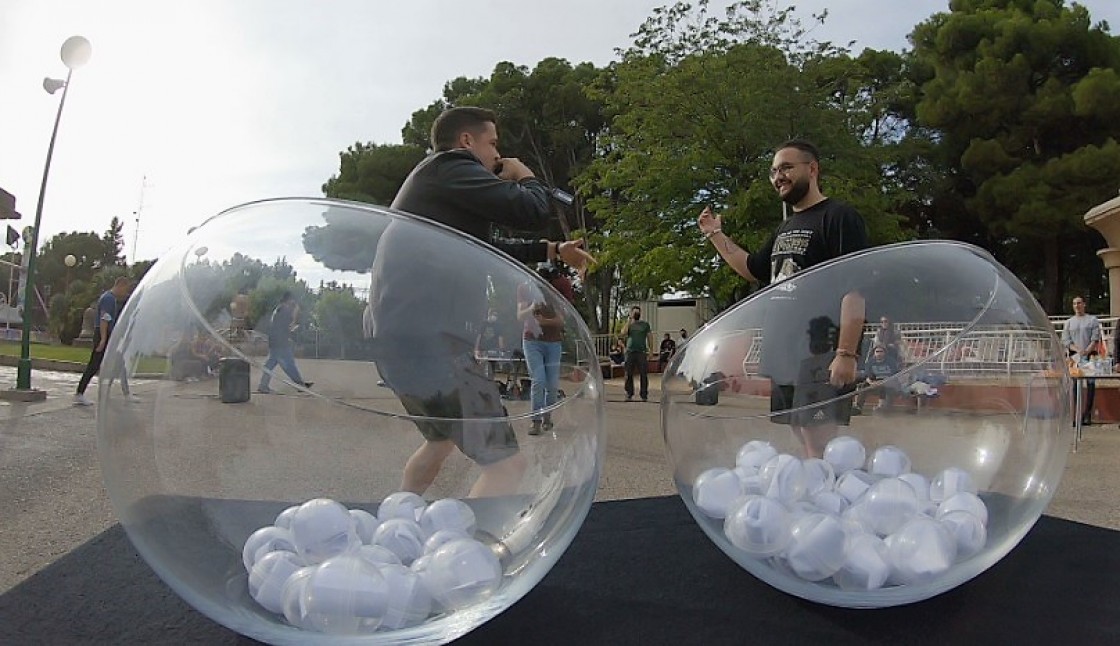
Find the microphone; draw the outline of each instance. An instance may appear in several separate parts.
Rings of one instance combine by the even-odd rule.
[[[573,195],[555,187],[550,187],[548,193],[552,199],[566,206],[571,206],[574,202],[574,197]]]

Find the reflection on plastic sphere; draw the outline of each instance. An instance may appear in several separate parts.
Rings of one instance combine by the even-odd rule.
[[[817,602],[857,609],[914,603],[946,591],[984,572],[1015,546],[1036,521],[1056,489],[1069,449],[1068,384],[1063,353],[1046,315],[1021,283],[982,249],[954,242],[917,242],[874,248],[810,268],[756,293],[697,331],[674,357],[663,376],[663,430],[678,492],[703,531],[734,561],[760,579],[784,591]],[[864,371],[879,319],[888,318],[899,330],[888,352],[900,362],[888,379],[832,386],[830,367],[839,343],[853,342],[852,325],[863,326],[856,368]],[[714,487],[728,471],[740,487]]]
[[[376,207],[328,200],[292,199],[247,204],[213,217],[153,266],[129,299],[105,352],[98,412],[99,454],[107,490],[121,522],[143,559],[186,601],[221,624],[260,641],[276,644],[386,643],[417,644],[450,641],[505,610],[541,580],[570,544],[594,498],[604,454],[603,380],[592,336],[575,308],[530,268],[471,238],[426,220]],[[492,310],[504,339],[522,338],[515,295],[526,284],[563,320],[558,401],[549,410],[553,432],[533,437],[531,402],[515,397],[526,374],[524,362],[504,352],[474,354],[481,327]],[[142,403],[125,401],[112,383],[120,374],[149,381]],[[427,445],[452,448],[431,470],[411,458]]]

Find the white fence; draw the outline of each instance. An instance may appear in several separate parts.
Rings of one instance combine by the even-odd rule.
[[[1049,363],[1052,339],[1050,330],[1018,327],[977,327],[962,335],[964,327],[958,322],[898,323],[897,328],[901,337],[900,352],[902,360],[909,366],[926,360],[929,370],[940,372],[947,376],[968,377],[980,377],[1000,374],[1029,373],[1053,368]],[[761,330],[744,330],[744,335],[753,337],[743,361],[746,374],[756,374],[762,345]],[[607,357],[615,337],[611,335],[594,335],[596,351],[601,358]],[[1118,318],[1100,318],[1106,345],[1111,351],[1113,336]],[[864,351],[869,349],[877,327],[873,324],[865,327]],[[1058,337],[1068,317],[1049,317]]]

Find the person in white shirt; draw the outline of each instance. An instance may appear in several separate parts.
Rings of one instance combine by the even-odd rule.
[[[1083,297],[1075,296],[1072,301],[1074,315],[1066,321],[1062,333],[1062,342],[1070,357],[1079,363],[1086,361],[1097,354],[1099,346],[1102,340],[1102,327],[1096,316],[1086,314],[1086,303]],[[1086,380],[1086,401],[1082,411],[1082,425],[1090,425],[1095,395],[1095,380]]]

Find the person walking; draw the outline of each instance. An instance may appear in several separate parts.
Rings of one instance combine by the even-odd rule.
[[[79,381],[73,400],[74,404],[80,406],[92,406],[93,402],[86,397],[85,393],[92,378],[99,373],[108,341],[126,299],[131,292],[134,283],[130,278],[122,276],[117,278],[110,289],[102,293],[97,302],[96,315],[97,324],[94,329],[93,348],[85,369]],[[127,402],[140,401],[131,391],[123,369],[120,374],[121,388]]]
[[[295,361],[292,334],[298,326],[299,306],[291,292],[286,291],[281,295],[281,300],[272,313],[269,324],[268,333],[269,354],[263,369],[257,392],[263,394],[271,394],[270,384],[274,368],[279,365],[295,385],[310,388],[313,384],[304,380]]]

